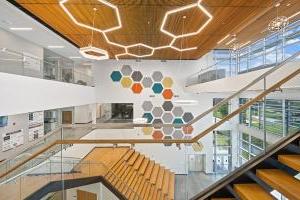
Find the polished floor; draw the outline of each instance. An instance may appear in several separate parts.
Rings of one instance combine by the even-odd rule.
[[[191,172],[187,175],[176,175],[175,178],[175,200],[182,200],[189,199],[197,194],[215,182],[223,177],[225,175],[219,174],[207,174],[203,172]]]

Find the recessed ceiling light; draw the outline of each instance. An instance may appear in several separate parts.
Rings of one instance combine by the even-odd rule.
[[[295,13],[292,15],[287,18],[290,19],[291,19],[295,17],[300,14],[300,10],[299,12]]]
[[[291,6],[291,3],[287,3],[286,5],[287,7]]]
[[[224,37],[219,41],[218,40],[217,44],[223,43],[222,42],[227,39],[230,35],[229,33],[228,35],[227,35]]]
[[[73,59],[81,59],[83,57],[77,56],[71,56],[68,58]]]
[[[280,6],[280,2],[279,2],[275,4],[275,7],[279,7]]]
[[[29,27],[11,27],[8,29],[15,31],[30,31],[34,29],[30,27]]]
[[[64,48],[64,46],[56,45],[49,45],[48,48],[53,49],[59,49]]]

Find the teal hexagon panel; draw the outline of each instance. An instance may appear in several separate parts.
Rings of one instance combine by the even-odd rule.
[[[110,76],[113,81],[115,82],[119,82],[121,80],[122,76],[123,75],[119,72],[121,71],[114,71],[110,74],[112,75]]]
[[[161,83],[155,83],[152,87],[152,89],[155,94],[159,94],[163,91],[163,87]]]

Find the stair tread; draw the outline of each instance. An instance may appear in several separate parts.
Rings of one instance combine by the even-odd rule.
[[[123,160],[127,161],[132,155],[135,151],[133,150],[135,149],[130,149],[125,155],[123,158]]]
[[[257,170],[256,171],[256,175],[273,188],[277,190],[285,196],[290,199],[298,199],[300,200],[300,195],[299,197],[300,191],[300,181],[294,178],[294,177],[283,171],[278,169],[259,169]]]
[[[158,164],[155,164],[152,171],[150,179],[150,183],[155,184],[156,182],[156,181],[160,167]]]
[[[279,155],[278,158],[279,161],[284,164],[295,170],[300,171],[300,155]]]
[[[145,157],[145,156],[140,154],[133,166],[134,169],[137,170],[139,169]]]
[[[169,183],[170,175],[171,172],[167,169],[166,168],[164,175],[163,181],[162,192],[164,194],[168,194]]]
[[[171,172],[169,178],[168,191],[169,189],[168,194],[170,200],[174,200],[175,190],[175,174]]]
[[[273,200],[273,197],[259,185],[254,183],[248,183],[246,184],[234,184],[234,189],[237,194],[241,199],[242,200],[255,200],[259,199],[268,200]]]
[[[130,158],[128,161],[129,166],[130,165],[133,165],[138,157],[139,157],[140,153],[136,152],[134,152],[134,153]]]
[[[138,171],[139,173],[143,175],[145,172],[150,161],[150,159],[148,158],[144,158],[144,159]]]
[[[165,170],[165,168],[164,167],[160,167],[160,168],[157,179],[156,184],[156,185],[158,189],[162,189],[163,181]]]
[[[150,179],[151,174],[154,166],[154,161],[150,161],[145,172],[145,176],[144,174],[145,179]]]

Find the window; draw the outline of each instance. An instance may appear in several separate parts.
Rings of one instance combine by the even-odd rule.
[[[217,172],[227,172],[231,170],[231,166],[232,162],[231,159],[232,155],[231,148],[231,131],[223,130],[225,131],[215,131],[214,134],[214,159],[214,171]]]
[[[244,111],[240,112],[239,117],[239,122],[242,124],[249,125],[249,109],[245,109],[247,110],[242,110]],[[239,101],[239,106],[240,106],[246,103],[249,99],[245,98],[240,98]]]
[[[299,131],[300,127],[300,101],[298,100],[287,100],[286,103],[286,117],[287,131],[289,134],[294,133],[298,131]]]
[[[216,119],[217,118],[221,119],[227,116],[229,112],[229,106],[228,102],[227,102],[217,109],[213,111],[213,115]],[[213,101],[213,106],[214,106],[223,100],[222,98],[214,98]]]

